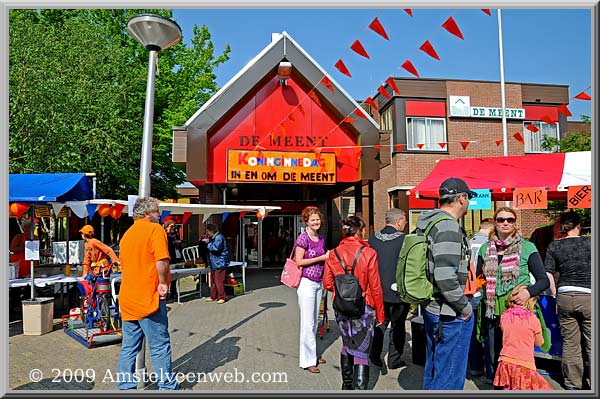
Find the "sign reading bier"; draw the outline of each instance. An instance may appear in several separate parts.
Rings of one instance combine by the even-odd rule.
[[[257,151],[237,150],[228,150],[227,180],[231,182],[270,182],[293,183],[328,184],[336,183],[336,167],[335,154],[325,153],[316,154],[312,152]]]

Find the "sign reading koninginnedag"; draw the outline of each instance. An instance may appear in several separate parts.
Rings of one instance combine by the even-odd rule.
[[[336,183],[336,167],[335,154],[329,153],[298,152],[229,150],[227,166],[227,182],[269,182],[292,183],[328,184]]]

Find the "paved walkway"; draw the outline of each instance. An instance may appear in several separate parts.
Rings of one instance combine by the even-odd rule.
[[[277,278],[280,272],[275,270],[247,270],[247,294],[233,298],[224,304],[208,303],[195,296],[180,304],[173,302],[168,304],[174,371],[188,375],[181,385],[181,389],[237,391],[241,390],[330,391],[340,389],[339,353],[341,342],[335,322],[331,322],[331,330],[325,333],[323,339],[317,338],[318,351],[328,363],[320,366],[321,374],[312,374],[298,367],[299,314],[296,291],[280,284]],[[114,390],[119,344],[88,349],[61,331],[57,318],[54,332],[40,336],[23,336],[19,322],[11,323],[9,343],[9,387],[16,390]],[[399,370],[381,370],[372,366],[369,388],[378,391],[419,390],[422,386],[423,367],[412,364],[410,330],[407,322],[407,341],[403,356],[409,366]],[[465,390],[492,389],[482,379],[465,382]],[[561,389],[556,380],[546,377],[556,389]],[[151,369],[151,355],[147,354],[147,366]],[[190,280],[185,282],[189,286],[194,283]],[[154,384],[146,389],[157,389]]]

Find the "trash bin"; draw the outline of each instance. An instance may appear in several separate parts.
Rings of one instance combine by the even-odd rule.
[[[23,335],[41,335],[53,331],[54,299],[53,297],[47,298],[41,297],[30,300],[26,300],[22,301],[23,321]]]

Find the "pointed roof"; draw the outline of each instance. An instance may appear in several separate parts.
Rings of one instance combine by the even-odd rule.
[[[352,114],[354,110],[361,107],[312,57],[285,31],[280,34],[273,34],[273,40],[232,78],[191,117],[186,121],[185,126],[189,126],[206,131],[217,122],[252,90],[264,77],[272,72],[284,60],[289,62],[293,65],[292,73],[300,76],[324,98],[335,109],[343,116]],[[361,145],[378,144],[379,125],[365,112],[366,118],[359,118],[352,126],[360,135],[360,141]],[[324,75],[328,77],[334,87],[333,93],[323,85],[319,84]]]

